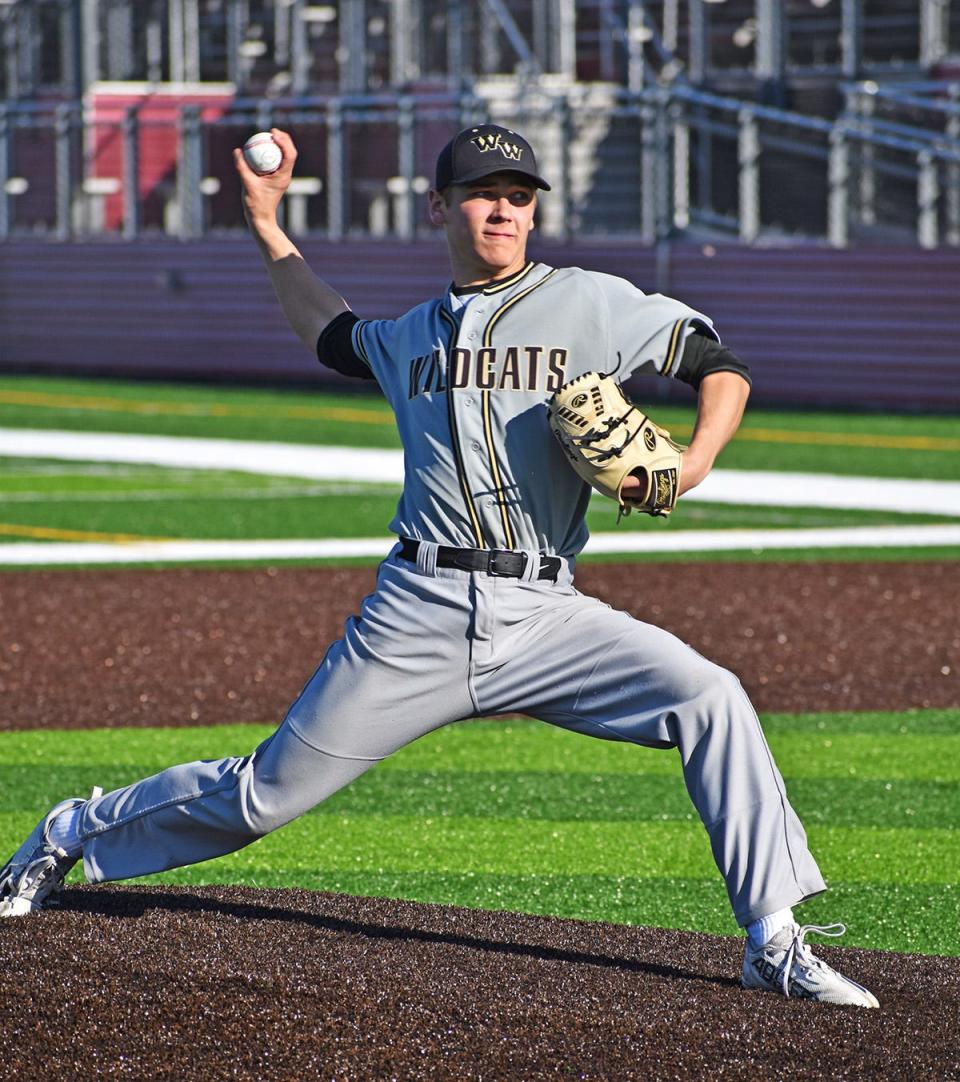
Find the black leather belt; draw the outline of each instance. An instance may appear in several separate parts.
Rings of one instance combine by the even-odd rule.
[[[528,560],[528,553],[505,550],[492,550],[438,546],[436,563],[438,567],[455,568],[467,571],[484,571],[493,576],[519,578],[523,576]],[[538,579],[556,581],[561,565],[561,558],[552,556],[541,556]],[[420,541],[402,537],[399,555],[405,560],[416,564]]]

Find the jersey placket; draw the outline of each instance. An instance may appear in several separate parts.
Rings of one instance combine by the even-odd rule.
[[[502,487],[499,480],[499,468],[496,458],[496,444],[501,440],[494,430],[489,405],[489,390],[473,385],[472,379],[464,390],[449,389],[451,417],[451,437],[456,443],[458,462],[461,466],[470,509],[476,514],[481,532],[478,546],[489,548],[513,548],[513,540],[503,503]],[[471,365],[476,369],[479,351],[483,346],[483,332],[494,307],[494,299],[482,296],[471,303],[464,313],[454,345],[468,351]]]

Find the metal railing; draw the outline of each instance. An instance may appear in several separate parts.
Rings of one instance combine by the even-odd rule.
[[[250,132],[276,125],[293,130],[300,150],[296,179],[283,205],[287,228],[294,234],[394,236],[410,240],[430,229],[423,205],[437,151],[456,128],[488,118],[529,131],[556,191],[544,204],[543,232],[558,238],[609,234],[649,243],[684,234],[736,237],[746,244],[811,239],[841,248],[870,238],[879,230],[927,248],[960,244],[960,116],[956,102],[921,97],[924,106],[946,117],[945,125],[930,129],[871,114],[858,105],[862,90],[848,96],[848,109],[831,121],[674,85],[634,91],[615,90],[601,106],[577,89],[516,99],[442,95],[371,95],[265,100],[224,99],[219,105],[169,102],[161,107],[150,95],[109,109],[79,102],[0,104],[0,238],[40,234],[61,240],[104,235],[130,240],[146,234],[168,233],[184,239],[244,228],[231,152]]]
[[[924,150],[950,149],[960,145],[960,82],[906,82],[884,85],[868,80],[843,86],[847,114],[860,131],[868,135],[890,135],[924,143]],[[953,246],[960,245],[960,164],[950,159],[937,171],[925,158],[921,164],[924,213],[925,220],[922,229],[926,246],[937,245],[937,219],[934,210],[938,197],[943,198],[945,242]],[[859,216],[869,224],[877,219],[878,178],[869,146],[863,153],[858,176]]]

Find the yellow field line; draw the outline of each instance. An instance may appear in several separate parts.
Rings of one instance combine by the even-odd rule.
[[[131,543],[147,541],[160,541],[171,540],[168,538],[152,537],[115,533],[107,533],[42,527],[5,523],[0,523],[0,535],[25,537],[48,540],[81,541],[120,543]]]
[[[944,437],[882,435],[866,433],[834,433],[810,431],[792,431],[746,427],[737,432],[736,439],[764,442],[840,446],[850,446],[913,450],[960,451],[960,439]]]
[[[214,416],[260,417],[269,416],[315,420],[340,420],[369,424],[394,424],[393,415],[384,411],[367,410],[344,407],[275,406],[271,408],[213,403],[207,405],[175,402],[131,400],[110,397],[78,396],[36,392],[0,391],[0,403],[38,407],[128,413],[143,415]]]
[[[212,403],[208,405],[162,401],[131,400],[118,398],[4,390],[0,392],[0,404],[110,412],[207,417],[273,417],[310,420],[330,420],[373,425],[394,425],[393,414],[385,411],[345,407],[290,406],[263,407]],[[740,441],[802,445],[855,447],[923,451],[960,451],[960,438],[787,430],[748,426],[738,430],[735,440]],[[676,435],[690,435],[690,425],[674,425]]]
[[[862,433],[838,433],[745,427],[738,430],[734,438],[734,442],[746,441],[764,443],[775,443],[797,445],[842,446],[925,451],[960,451],[960,439],[945,437],[903,436]],[[689,436],[693,430],[691,425],[670,425],[671,432],[679,436]]]

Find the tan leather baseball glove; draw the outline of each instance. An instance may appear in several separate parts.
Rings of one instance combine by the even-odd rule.
[[[550,427],[578,475],[595,489],[618,503],[622,515],[633,509],[652,515],[668,516],[676,504],[684,448],[671,439],[669,432],[657,425],[630,402],[620,385],[612,376],[589,372],[563,385],[553,396],[548,406]],[[625,499],[622,490],[625,479],[632,474],[642,482],[642,497]]]

